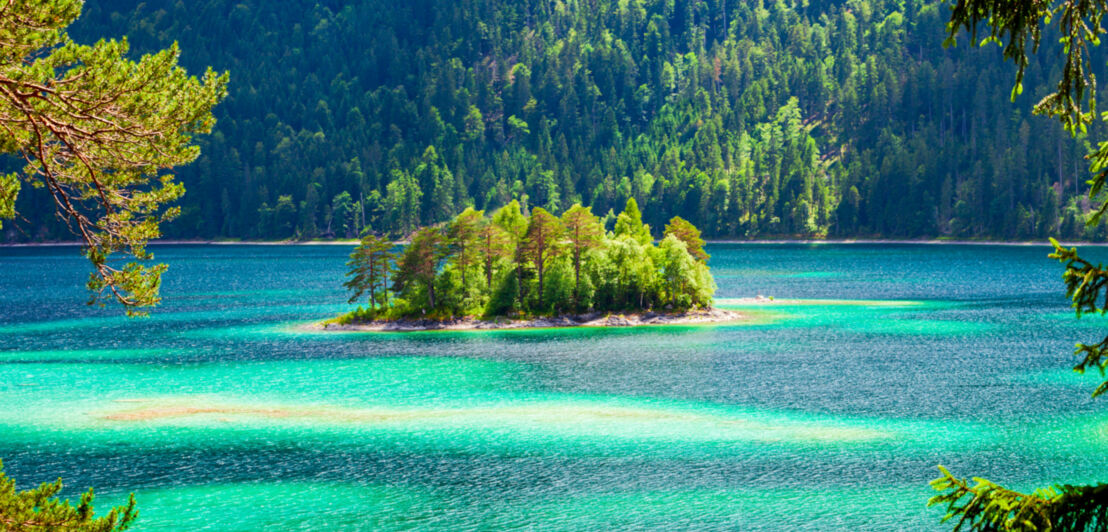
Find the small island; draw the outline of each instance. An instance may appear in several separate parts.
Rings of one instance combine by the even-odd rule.
[[[732,321],[741,318],[736,312],[712,308],[716,285],[709,270],[700,230],[680,217],[673,217],[656,243],[634,199],[629,199],[623,212],[600,217],[576,203],[559,217],[538,206],[526,216],[519,202],[513,201],[489,215],[469,207],[448,223],[418,230],[399,253],[389,239],[374,235],[365,236],[350,256],[348,278],[344,286],[352,292],[349,302],[364,301],[369,304],[322,324],[323,329],[392,331],[589,326],[621,326]]]

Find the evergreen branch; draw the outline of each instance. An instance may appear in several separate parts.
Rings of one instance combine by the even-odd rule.
[[[946,522],[957,519],[954,530],[1021,532],[1056,531],[1108,531],[1108,483],[1086,486],[1057,485],[1026,494],[1007,489],[985,479],[975,478],[971,481],[955,478],[945,467],[939,466],[942,476],[930,482],[932,488],[941,493],[929,500],[928,505],[946,505],[946,513],[941,521]]]

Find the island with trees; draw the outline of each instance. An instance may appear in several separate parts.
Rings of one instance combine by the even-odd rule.
[[[526,214],[518,201],[511,202],[489,215],[469,207],[448,223],[417,230],[399,253],[389,239],[374,235],[365,236],[350,256],[347,287],[352,293],[349,302],[364,301],[368,304],[326,323],[324,328],[346,330],[404,330],[581,326],[615,326],[736,320],[739,314],[711,306],[716,286],[709,269],[703,240],[697,227],[678,216],[671,219],[657,243],[635,200],[630,198],[620,215],[603,219],[577,203],[558,216],[538,206]]]

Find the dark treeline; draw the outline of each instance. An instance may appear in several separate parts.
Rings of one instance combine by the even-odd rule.
[[[1030,238],[1104,236],[1083,227],[1087,140],[1072,140],[1050,122],[1030,115],[1030,106],[1048,91],[1056,39],[1046,36],[1042,53],[1032,58],[1022,98],[1008,101],[1014,66],[999,61],[999,48],[942,47],[946,7],[918,0],[781,1],[703,0],[411,0],[405,1],[89,0],[72,34],[79,40],[127,34],[138,53],[180,41],[184,63],[194,73],[209,65],[232,72],[231,96],[217,108],[217,132],[199,140],[204,155],[179,174],[187,189],[182,216],[167,228],[169,238],[304,238],[357,236],[366,225],[379,234],[406,235],[418,227],[447,221],[468,207],[491,211],[513,200],[557,214],[578,201],[602,216],[634,197],[654,228],[677,215],[699,226],[707,237],[837,236]],[[28,192],[20,196],[24,234],[5,227],[7,240],[64,238],[45,194]]]

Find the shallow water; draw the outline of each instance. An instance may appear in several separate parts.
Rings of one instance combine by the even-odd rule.
[[[0,248],[0,460],[22,488],[63,476],[69,496],[96,485],[100,510],[135,492],[140,508],[139,530],[522,528],[553,529],[938,530],[939,509],[925,507],[937,463],[963,476],[982,476],[1019,488],[1108,478],[1108,465],[1098,458],[1108,446],[1108,409],[1088,397],[1099,379],[1071,374],[1073,343],[1101,339],[1102,317],[1074,318],[1060,289],[1060,266],[1045,258],[1050,249],[1038,246],[711,245],[721,306],[737,308],[749,318],[739,324],[634,328],[390,333],[322,333],[299,327],[348,308],[341,286],[346,248],[329,246],[156,246],[157,257],[172,264],[162,291],[166,301],[149,319],[127,320],[117,310],[84,307],[86,265],[75,248]],[[773,296],[773,303],[753,305],[738,298]]]

